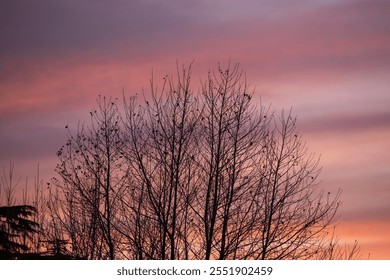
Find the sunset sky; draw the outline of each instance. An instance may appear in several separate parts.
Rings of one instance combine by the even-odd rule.
[[[14,162],[16,177],[34,177],[39,162],[42,177],[48,181],[55,175],[56,152],[65,142],[65,125],[76,128],[79,120],[87,120],[98,94],[121,98],[123,89],[128,96],[144,90],[147,95],[152,71],[157,84],[166,74],[175,74],[176,63],[187,65],[193,61],[192,86],[197,90],[200,79],[205,78],[209,69],[215,69],[219,62],[224,66],[230,61],[239,63],[255,93],[257,99],[274,110],[291,109],[298,118],[298,127],[311,153],[321,156],[321,187],[332,192],[342,189],[342,204],[337,232],[342,242],[359,240],[364,258],[390,260],[390,1],[360,0],[240,0],[188,0],[143,1],[75,0],[60,1],[44,0],[0,0],[0,166],[7,166],[10,160]]]

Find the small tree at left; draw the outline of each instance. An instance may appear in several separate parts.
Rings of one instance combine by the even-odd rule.
[[[12,259],[16,258],[23,253],[28,251],[29,247],[27,246],[37,231],[38,225],[37,223],[33,221],[33,217],[37,210],[33,206],[27,205],[15,205],[13,206],[4,206],[0,207],[0,259]]]

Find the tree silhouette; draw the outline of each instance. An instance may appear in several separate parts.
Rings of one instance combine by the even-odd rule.
[[[340,192],[333,195],[320,189],[317,180],[320,170],[318,158],[309,153],[297,129],[296,119],[291,112],[278,114],[254,102],[254,95],[238,65],[230,66],[209,73],[198,94],[191,89],[191,67],[178,69],[177,78],[165,77],[160,91],[151,80],[151,94],[141,104],[137,97],[124,98],[124,110],[118,110],[117,100],[98,98],[98,107],[91,112],[91,124],[79,126],[74,136],[69,129],[67,142],[58,152],[59,162],[51,198],[52,223],[58,240],[70,239],[73,254],[79,257],[94,259],[108,258],[149,259],[300,259],[333,258],[344,256],[334,248],[335,237],[331,234],[339,204]],[[350,257],[355,256],[357,246],[353,246]]]
[[[0,254],[1,258],[13,258],[13,255],[23,252],[25,252],[29,249],[28,244],[28,240],[33,238],[32,237],[35,232],[38,226],[31,218],[35,213],[35,208],[31,206],[27,205],[17,205],[15,206],[4,206],[0,207]]]
[[[54,185],[59,186],[61,193],[52,193],[51,208],[55,220],[52,224],[56,226],[54,240],[70,239],[74,253],[79,257],[87,259],[115,259],[115,220],[118,216],[116,212],[119,205],[120,194],[124,175],[121,169],[121,159],[119,118],[115,104],[112,100],[107,100],[103,98],[98,98],[98,108],[91,111],[91,127],[80,126],[74,137],[68,129],[68,139],[66,143],[57,153],[60,160],[56,170],[61,176],[62,181],[54,180]],[[58,231],[62,231],[66,236],[60,237]]]

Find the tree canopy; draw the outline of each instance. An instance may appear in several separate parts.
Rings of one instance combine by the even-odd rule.
[[[37,190],[34,207],[23,205],[0,208],[1,225],[0,237],[2,250],[24,250],[27,243],[20,243],[20,236],[40,235],[36,238],[30,238],[38,253],[43,243],[46,248],[43,255],[85,259],[346,259],[359,257],[357,242],[350,247],[341,247],[334,232],[341,192],[331,193],[321,188],[318,180],[321,170],[318,157],[308,151],[297,126],[297,118],[289,111],[275,112],[261,103],[245,79],[245,75],[238,65],[229,65],[225,69],[219,66],[216,71],[210,71],[199,87],[192,87],[191,67],[177,68],[177,76],[165,76],[160,88],[151,80],[150,91],[129,97],[123,95],[123,101],[108,97],[97,97],[97,106],[90,111],[90,120],[74,129],[66,125],[67,135],[63,145],[58,151],[57,175],[48,186],[47,195],[40,199]],[[40,219],[28,219],[34,214]]]
[[[151,80],[151,90],[142,97],[124,97],[123,108],[119,108],[117,99],[98,97],[97,108],[92,110],[90,123],[79,126],[75,133],[69,129],[67,142],[58,152],[59,162],[57,169],[59,176],[53,181],[59,192],[52,204],[63,234],[70,238],[74,251],[85,258],[176,259],[297,259],[326,258],[332,238],[332,229],[337,218],[340,192],[333,195],[319,188],[318,179],[321,170],[318,158],[308,152],[297,128],[296,119],[291,112],[276,113],[258,103],[238,65],[230,65],[225,69],[219,68],[214,72],[209,72],[207,78],[196,91],[191,86],[191,67],[179,69],[175,78],[166,76],[160,90]]]

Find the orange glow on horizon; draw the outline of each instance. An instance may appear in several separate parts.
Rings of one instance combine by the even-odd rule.
[[[349,221],[340,221],[336,228],[336,233],[339,239],[339,245],[348,244],[352,245],[356,240],[359,242],[361,255],[362,259],[380,260],[384,260],[389,259],[390,245],[389,235],[390,229],[390,223],[385,220],[383,221],[363,221],[359,222]]]

